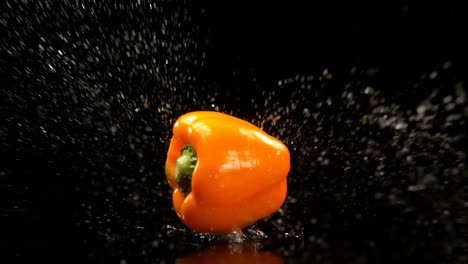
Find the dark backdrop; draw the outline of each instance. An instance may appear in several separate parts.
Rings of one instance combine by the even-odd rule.
[[[266,123],[264,128],[283,139],[292,152],[292,171],[290,175],[290,193],[284,212],[258,224],[274,241],[266,247],[294,262],[314,260],[320,262],[383,262],[407,259],[429,263],[433,261],[463,261],[465,223],[466,173],[460,170],[464,152],[458,142],[447,139],[463,131],[464,122],[458,121],[451,126],[422,133],[419,129],[397,132],[382,130],[373,125],[362,127],[355,135],[347,134],[363,115],[370,114],[372,108],[349,111],[339,99],[347,85],[356,91],[370,86],[380,90],[387,105],[399,104],[404,112],[388,112],[391,117],[414,109],[437,88],[439,103],[457,87],[463,90],[466,73],[464,10],[460,5],[439,2],[415,4],[399,1],[389,4],[337,3],[256,3],[232,1],[215,3],[180,1],[154,3],[150,1],[20,1],[8,0],[0,4],[0,74],[1,212],[3,221],[0,238],[2,251],[18,256],[36,255],[54,258],[64,255],[69,259],[91,258],[103,262],[110,257],[117,261],[134,256],[144,256],[147,261],[170,261],[203,247],[208,241],[195,235],[177,231],[184,228],[171,209],[170,192],[163,175],[166,150],[175,118],[186,111],[215,108],[247,119],[259,125],[277,110],[281,124]],[[406,179],[413,168],[429,168],[436,163],[439,183],[416,195],[408,191]],[[439,153],[413,165],[403,164],[407,156],[399,157],[402,146],[408,146],[411,152]],[[387,177],[366,181],[361,176],[375,173],[381,155],[387,158]],[[370,157],[373,163],[369,166],[361,152],[369,148],[371,138],[380,154]],[[326,116],[322,121],[301,126],[309,110]],[[444,118],[451,113],[466,113],[462,104],[436,118]],[[330,98],[337,103],[325,109],[314,107]],[[285,115],[285,108],[293,103],[302,108]],[[445,142],[450,147],[446,154],[437,152]],[[324,169],[317,163],[332,164]],[[374,112],[370,120],[379,122]],[[441,133],[443,140],[432,140]],[[327,71],[334,75],[326,81]],[[414,144],[418,135],[424,140]],[[447,189],[438,188],[446,181]],[[348,128],[344,118],[352,121]],[[428,78],[435,71],[437,78]],[[365,106],[368,97],[361,97]]]

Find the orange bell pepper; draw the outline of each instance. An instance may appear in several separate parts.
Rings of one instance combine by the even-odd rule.
[[[167,181],[174,190],[173,195],[173,205],[177,214],[182,221],[194,231],[212,233],[227,233],[244,228],[270,215],[279,209],[285,200],[287,189],[287,177],[290,167],[290,155],[286,146],[279,140],[269,135],[259,128],[248,122],[235,117],[217,112],[207,111],[198,111],[185,114],[176,121],[173,128],[173,135],[169,147],[165,169]]]

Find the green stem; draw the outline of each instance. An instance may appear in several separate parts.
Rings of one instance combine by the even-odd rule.
[[[177,183],[178,187],[185,196],[191,192],[191,185],[192,175],[196,165],[197,159],[195,151],[191,145],[185,145],[181,150],[180,157],[176,161],[174,175],[175,182]]]

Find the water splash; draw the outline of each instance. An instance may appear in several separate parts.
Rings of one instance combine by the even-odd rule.
[[[193,110],[212,109],[244,118],[284,141],[292,152],[292,169],[289,179],[289,193],[283,208],[244,233],[243,239],[257,241],[269,240],[286,241],[279,248],[283,255],[303,254],[304,246],[295,243],[303,240],[317,250],[317,257],[326,258],[326,249],[347,235],[354,237],[368,236],[364,249],[411,250],[426,246],[432,251],[448,257],[468,247],[462,236],[466,219],[466,177],[464,167],[466,160],[466,86],[457,71],[460,66],[456,62],[446,61],[426,71],[415,69],[413,74],[420,77],[406,87],[394,87],[401,93],[385,91],[375,80],[385,69],[356,67],[340,71],[330,68],[280,79],[274,84],[248,80],[248,87],[227,89],[201,74],[207,58],[204,29],[199,27],[204,10],[181,1],[174,5],[169,1],[141,1],[116,4],[112,1],[85,1],[69,2],[8,0],[0,3],[0,31],[4,32],[0,41],[2,83],[0,113],[4,123],[0,129],[0,147],[5,159],[0,168],[0,177],[7,179],[7,195],[19,198],[6,204],[5,213],[27,219],[40,218],[35,206],[53,216],[43,224],[51,229],[63,226],[64,212],[69,212],[74,226],[84,234],[86,244],[105,245],[95,251],[146,256],[163,252],[175,256],[191,245],[195,247],[218,240],[212,235],[192,233],[184,228],[172,209],[170,190],[164,179],[164,161],[173,122],[181,114]],[[38,229],[27,231],[39,237],[48,237]],[[36,172],[42,172],[46,177],[39,178]]]

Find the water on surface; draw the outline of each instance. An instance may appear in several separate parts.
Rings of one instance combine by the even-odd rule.
[[[321,67],[317,70],[302,69],[299,74],[287,72],[267,77],[235,68],[232,86],[227,86],[210,72],[210,37],[204,17],[211,11],[184,1],[69,1],[22,1],[8,0],[0,3],[0,63],[2,88],[0,92],[0,142],[3,161],[0,165],[2,192],[9,198],[2,201],[2,215],[8,222],[5,229],[8,251],[17,256],[25,256],[33,252],[51,257],[66,253],[103,262],[109,257],[125,264],[135,257],[142,257],[146,262],[169,263],[195,263],[205,256],[210,259],[237,257],[259,262],[296,263],[366,262],[385,263],[409,259],[424,263],[461,263],[466,260],[467,187],[464,166],[466,159],[466,119],[468,112],[465,77],[460,73],[463,67],[449,56],[427,68],[413,69],[408,74],[417,77],[393,89],[385,88],[379,78],[391,73],[377,67]],[[165,180],[164,165],[172,124],[184,112],[201,109],[217,110],[248,120],[285,142],[291,151],[291,171],[288,182],[288,196],[282,209],[235,238],[193,233],[184,227],[172,209],[171,191]]]

